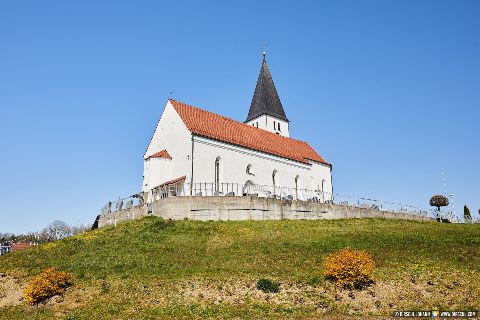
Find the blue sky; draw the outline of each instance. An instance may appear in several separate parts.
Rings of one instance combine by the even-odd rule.
[[[140,191],[143,170],[142,157],[170,91],[175,99],[242,121],[246,117],[260,67],[262,43],[266,43],[268,63],[291,125],[291,137],[307,141],[334,166],[333,176],[335,192],[427,207],[431,195],[443,192],[441,172],[445,171],[448,193],[454,193],[457,212],[463,214],[464,203],[476,214],[480,206],[480,1],[218,1],[5,1],[0,1],[0,193],[0,232],[23,232],[39,230],[56,218],[74,224],[84,220],[90,224],[106,201]]]

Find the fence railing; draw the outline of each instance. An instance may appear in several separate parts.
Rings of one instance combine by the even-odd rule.
[[[376,210],[397,212],[406,213],[413,213],[422,215],[427,216],[430,212],[426,209],[401,203],[396,203],[367,198],[356,196],[352,196],[340,194],[334,194],[333,201],[334,204],[362,208],[366,208]]]
[[[143,193],[139,193],[128,197],[116,200],[109,202],[101,209],[101,213],[102,215],[110,213],[132,208],[136,206],[143,205],[144,202]]]
[[[3,254],[10,253],[12,250],[12,246],[10,245],[1,245],[0,248],[0,255],[5,255]]]
[[[153,190],[153,199],[158,200],[166,197],[179,196],[200,196],[204,197],[217,196],[230,196],[234,197],[243,196],[253,196],[267,198],[289,200],[295,200],[321,202],[331,201],[332,197],[331,193],[301,188],[294,188],[253,184],[225,183],[181,183],[158,187]]]
[[[249,196],[285,200],[295,200],[322,203],[330,203],[339,205],[385,211],[418,214],[425,216],[429,214],[428,210],[410,205],[384,201],[356,196],[352,196],[302,188],[296,188],[253,184],[225,183],[190,183],[178,182],[178,183],[162,186],[153,189],[149,197],[148,202],[160,200],[164,198],[174,197],[189,196],[210,197],[214,196],[227,197],[234,197]],[[114,212],[144,204],[143,194],[140,193],[129,197],[110,202],[102,209],[102,214]]]

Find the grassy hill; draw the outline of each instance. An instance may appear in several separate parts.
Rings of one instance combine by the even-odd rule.
[[[395,310],[445,310],[480,310],[480,224],[469,225],[375,219],[363,219],[311,221],[267,221],[215,222],[167,221],[153,216],[100,229],[31,249],[0,257],[0,279],[5,287],[0,285],[0,319],[129,319],[214,318],[317,318],[322,317],[388,315]],[[322,257],[331,252],[346,247],[368,250],[378,266],[373,276],[375,284],[363,291],[350,291],[336,287],[322,277]],[[14,297],[28,281],[45,267],[54,267],[73,273],[74,285],[61,297],[56,297],[43,305],[29,306],[19,299],[1,304],[7,296]],[[270,278],[281,283],[280,293],[264,293],[254,288],[258,278]]]

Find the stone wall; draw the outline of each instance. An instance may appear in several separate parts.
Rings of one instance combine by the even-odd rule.
[[[101,227],[123,221],[136,219],[147,215],[147,207],[144,203],[144,205],[132,207],[132,208],[110,213],[109,214],[101,215],[98,222],[98,226]]]
[[[423,221],[434,221],[434,219],[421,215],[417,215],[410,213],[382,211],[372,209],[323,203],[281,200],[276,199],[253,197],[170,197],[153,202],[151,214],[168,219],[176,220],[187,219],[204,221],[213,220],[277,220],[284,219],[295,220],[304,219],[309,220],[355,218],[384,218]],[[147,215],[147,206],[143,205],[102,216],[99,221],[99,226],[140,217]]]

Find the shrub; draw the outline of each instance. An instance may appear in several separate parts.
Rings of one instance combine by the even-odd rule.
[[[101,293],[105,294],[109,292],[110,290],[110,286],[107,282],[103,281],[102,280],[100,291],[101,289]]]
[[[346,248],[327,255],[323,260],[325,270],[324,274],[326,278],[334,280],[338,286],[350,288],[361,288],[369,285],[372,281],[369,275],[374,271],[375,267],[374,262],[366,251],[359,250],[355,250],[348,248]]]
[[[256,286],[257,288],[258,289],[266,293],[275,293],[279,292],[280,288],[280,284],[269,279],[262,278],[260,279],[259,279]]]
[[[59,271],[54,268],[48,268],[43,270],[41,274],[31,280],[28,285],[24,290],[24,295],[26,300],[31,304],[36,304],[41,302],[55,295],[63,293],[66,288],[71,285],[71,279],[72,277],[70,273]]]
[[[465,204],[464,207],[464,219],[466,223],[472,223],[472,217],[469,209]]]

